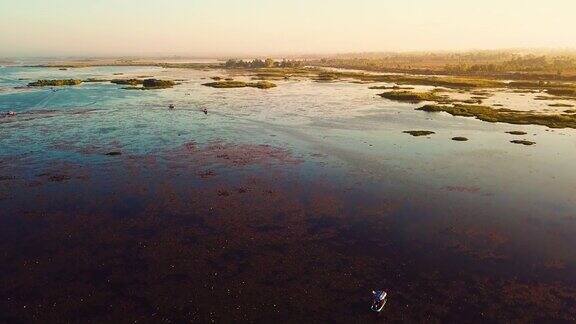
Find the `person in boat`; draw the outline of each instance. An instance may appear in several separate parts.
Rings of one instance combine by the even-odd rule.
[[[387,301],[387,294],[385,291],[379,290],[377,291],[372,291],[373,295],[373,302],[371,308],[372,311],[377,312],[381,312],[385,305]]]

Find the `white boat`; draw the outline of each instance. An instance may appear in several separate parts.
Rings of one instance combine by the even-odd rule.
[[[372,291],[374,299],[371,308],[372,311],[377,312],[381,312],[385,305],[387,301],[387,293],[384,291],[379,291]]]

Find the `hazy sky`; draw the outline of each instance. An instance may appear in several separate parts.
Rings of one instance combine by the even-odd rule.
[[[532,47],[576,48],[576,0],[393,0],[60,0],[0,0],[0,56],[29,55],[149,55],[166,54],[199,55],[290,54],[339,52],[474,49]]]

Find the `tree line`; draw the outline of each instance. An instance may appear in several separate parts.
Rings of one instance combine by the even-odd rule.
[[[506,72],[551,72],[559,74],[576,71],[576,57],[553,57],[529,55],[524,57],[517,57],[513,59],[502,62],[485,64],[462,64],[446,65],[446,72],[457,73],[483,73]]]
[[[225,66],[228,68],[281,68],[291,68],[300,67],[304,65],[302,61],[294,60],[286,60],[278,61],[268,58],[264,60],[259,59],[249,60],[246,61],[237,59],[230,59],[226,61]]]

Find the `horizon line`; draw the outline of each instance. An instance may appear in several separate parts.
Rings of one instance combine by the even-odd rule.
[[[121,58],[130,59],[143,59],[147,58],[160,59],[176,58],[185,59],[215,59],[238,58],[267,58],[265,57],[280,58],[309,57],[336,56],[355,55],[384,54],[396,55],[407,54],[460,54],[482,52],[526,52],[520,54],[544,54],[536,52],[550,52],[549,54],[564,52],[574,52],[576,55],[576,47],[512,47],[508,48],[484,48],[431,50],[423,49],[401,50],[383,50],[328,52],[299,52],[270,53],[242,52],[220,53],[146,53],[139,54],[135,53],[100,54],[78,53],[56,53],[38,54],[0,55],[2,59],[28,58],[59,59],[117,59]]]

